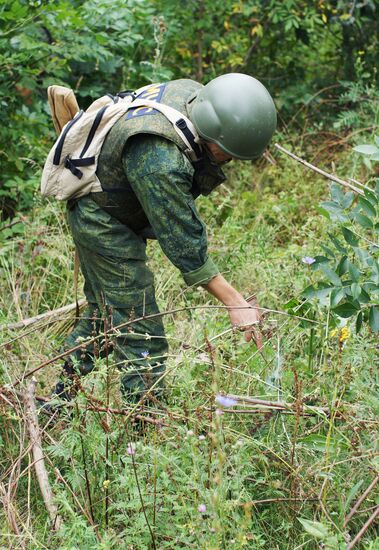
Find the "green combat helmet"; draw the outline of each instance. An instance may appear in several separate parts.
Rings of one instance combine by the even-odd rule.
[[[190,116],[200,136],[206,140],[215,143],[225,152],[233,157],[244,160],[255,159],[262,155],[272,137],[276,127],[276,111],[274,103],[267,89],[256,79],[245,74],[237,73],[231,73],[217,77],[202,88],[194,101]]]

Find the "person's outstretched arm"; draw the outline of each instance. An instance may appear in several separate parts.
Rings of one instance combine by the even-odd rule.
[[[208,291],[226,306],[227,306],[231,324],[235,327],[245,332],[245,339],[248,343],[253,337],[258,349],[262,349],[262,338],[257,325],[261,318],[259,310],[244,299],[242,295],[228,283],[222,275],[218,274],[207,283],[202,286]]]

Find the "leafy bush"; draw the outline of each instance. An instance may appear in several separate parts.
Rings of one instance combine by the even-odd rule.
[[[320,245],[325,254],[307,260],[313,270],[320,272],[323,276],[324,280],[310,286],[305,290],[304,295],[307,299],[316,299],[321,305],[330,307],[333,315],[344,319],[356,318],[356,332],[361,329],[363,322],[367,322],[374,332],[379,332],[379,246],[374,237],[379,233],[379,181],[373,191],[365,189],[362,195],[355,199],[355,194],[351,191],[344,193],[336,183],[331,186],[331,201],[321,202],[321,212],[337,224],[338,237],[335,231],[329,233],[330,241],[327,245]]]

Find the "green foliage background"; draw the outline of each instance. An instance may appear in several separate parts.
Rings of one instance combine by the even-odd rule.
[[[66,226],[63,205],[41,199],[38,192],[41,167],[55,137],[46,100],[46,87],[52,83],[72,86],[83,108],[100,95],[171,78],[190,77],[205,82],[224,72],[239,71],[254,75],[270,89],[278,107],[280,124],[275,139],[330,172],[365,182],[373,191],[359,199],[333,185],[329,199],[328,182],[271,149],[258,163],[233,163],[227,168],[230,183],[198,202],[210,236],[210,252],[228,279],[247,296],[257,290],[261,305],[277,312],[268,314],[263,355],[230,331],[225,313],[203,307],[215,305],[201,289],[184,289],[178,274],[154,244],[149,244],[161,310],[199,306],[165,319],[172,350],[168,368],[168,404],[146,407],[143,414],[166,422],[163,427],[145,425],[142,436],[129,419],[90,413],[88,394],[102,401],[110,383],[112,404],[119,408],[118,370],[99,361],[96,371],[83,381],[84,389],[71,416],[46,429],[44,449],[55,495],[64,523],[59,533],[53,533],[28,459],[19,404],[3,408],[0,423],[0,497],[10,493],[21,535],[14,535],[6,506],[0,514],[0,544],[7,547],[48,548],[153,548],[147,517],[158,548],[251,548],[255,549],[346,548],[378,503],[377,491],[369,495],[364,511],[345,526],[347,512],[378,471],[378,374],[377,370],[378,254],[378,206],[375,152],[379,108],[377,86],[378,12],[375,2],[338,0],[190,0],[185,3],[168,0],[12,1],[0,4],[0,163],[0,324],[0,382],[6,385],[55,355],[72,324],[72,318],[18,332],[3,326],[73,301],[73,248]],[[215,414],[214,395],[221,392],[289,403],[295,413]],[[39,372],[37,393],[48,395],[57,375],[58,363]],[[365,533],[361,545],[370,550],[379,549],[375,525]],[[327,407],[330,414],[299,415],[311,406]],[[127,451],[132,440],[136,446],[134,461]],[[316,258],[311,267],[302,262],[304,255]],[[359,151],[373,151],[365,159],[351,149]]]

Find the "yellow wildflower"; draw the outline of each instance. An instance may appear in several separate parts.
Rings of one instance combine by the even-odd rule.
[[[102,485],[104,489],[107,489],[109,487],[110,481],[111,480],[108,479],[104,480]]]
[[[350,331],[348,327],[346,326],[342,328],[339,338],[339,341],[342,343],[348,339],[350,335]]]
[[[338,329],[335,329],[331,331],[330,334],[330,338],[332,338],[336,337],[338,333]]]

